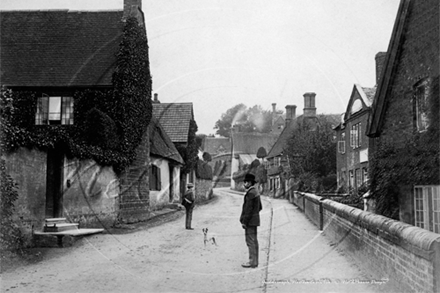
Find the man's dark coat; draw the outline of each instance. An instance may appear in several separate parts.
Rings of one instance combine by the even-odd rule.
[[[248,226],[260,226],[260,218],[259,213],[262,208],[261,200],[257,190],[253,185],[247,191],[244,197],[244,201],[243,205],[242,212],[240,219],[241,224]]]

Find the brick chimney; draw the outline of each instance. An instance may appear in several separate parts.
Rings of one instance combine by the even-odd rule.
[[[145,23],[144,19],[144,15],[142,11],[142,0],[124,0],[123,21],[124,21],[129,17],[135,17],[138,21],[139,25],[144,26]]]
[[[287,126],[292,120],[296,118],[296,105],[286,105],[285,110],[286,108],[286,114],[285,125]]]
[[[306,117],[312,117],[316,116],[315,98],[316,94],[317,93],[312,92],[308,92],[303,95],[304,99],[304,106],[303,115]]]
[[[385,60],[387,52],[379,52],[375,55],[376,67],[376,85],[378,85],[381,77],[382,71],[383,73],[383,68],[385,64]]]
[[[160,103],[160,101],[158,99],[158,94],[156,93],[154,93],[154,98],[152,102],[155,103]]]

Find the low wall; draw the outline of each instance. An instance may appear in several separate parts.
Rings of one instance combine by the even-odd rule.
[[[330,238],[335,244],[366,269],[371,272],[379,279],[389,279],[389,285],[401,292],[440,292],[440,235],[411,225],[358,209],[310,194],[295,192],[291,201],[299,207],[312,222],[323,230],[326,237]]]

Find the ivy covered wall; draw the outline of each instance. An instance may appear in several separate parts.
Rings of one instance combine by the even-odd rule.
[[[122,41],[117,56],[117,64],[112,80],[113,86],[107,89],[84,89],[72,88],[64,89],[74,96],[74,125],[35,125],[35,117],[37,106],[37,100],[42,94],[39,90],[29,91],[13,91],[9,89],[2,89],[0,102],[1,110],[1,146],[3,152],[12,152],[20,147],[33,148],[44,150],[54,148],[63,149],[68,157],[82,159],[92,159],[103,166],[111,166],[120,171],[131,163],[135,156],[135,149],[140,143],[152,116],[151,93],[151,77],[149,69],[148,44],[144,28],[140,26],[135,18],[128,18],[124,28]]]

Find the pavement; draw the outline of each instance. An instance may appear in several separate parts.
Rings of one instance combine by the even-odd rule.
[[[263,208],[261,215],[261,227],[259,227],[260,255],[260,264],[264,266],[264,277],[261,288],[262,292],[382,292],[382,280],[373,279],[368,272],[364,272],[353,260],[344,255],[344,251],[339,251],[323,234],[298,208],[285,199],[278,199],[262,196]],[[227,193],[242,197],[243,193],[232,191],[227,188],[216,190],[220,195]]]

